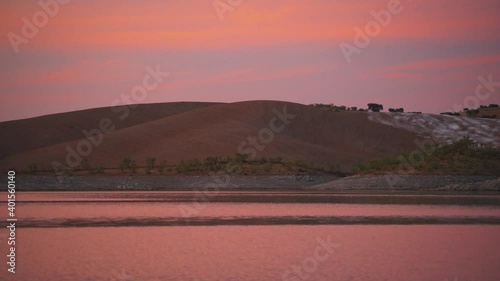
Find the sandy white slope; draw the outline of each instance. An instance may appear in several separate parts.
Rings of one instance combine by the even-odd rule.
[[[473,140],[479,143],[487,144],[491,144],[500,148],[500,119],[487,119],[481,118],[459,117],[443,115],[403,113],[370,113],[368,119],[373,122],[386,125],[391,126],[413,132],[422,137],[427,138],[431,138],[437,143],[445,142],[449,143],[457,140],[468,135]]]

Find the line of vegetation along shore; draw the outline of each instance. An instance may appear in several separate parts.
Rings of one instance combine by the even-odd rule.
[[[430,154],[421,154],[425,157],[419,161],[419,165],[411,166],[405,165],[405,159],[410,159],[412,152],[407,152],[397,156],[391,156],[379,158],[366,163],[360,163],[354,167],[354,173],[342,172],[340,163],[335,163],[325,166],[316,165],[302,160],[288,161],[280,157],[263,157],[257,160],[249,161],[249,155],[238,153],[232,156],[210,156],[201,161],[197,159],[185,160],[175,164],[168,164],[165,160],[158,162],[155,157],[150,157],[145,160],[144,164],[140,166],[135,159],[129,156],[122,158],[117,167],[104,167],[100,165],[92,165],[88,159],[84,159],[78,168],[65,172],[69,175],[102,174],[137,174],[150,175],[154,174],[163,175],[172,175],[176,174],[189,175],[200,175],[212,173],[237,171],[242,175],[301,174],[322,174],[343,176],[354,174],[408,173],[413,174],[457,174],[480,175],[500,175],[500,148],[476,143],[467,137],[452,143],[435,147]],[[47,173],[54,172],[49,167],[41,168],[35,163],[31,163],[24,172],[28,174]]]

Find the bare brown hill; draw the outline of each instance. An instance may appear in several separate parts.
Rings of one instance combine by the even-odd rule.
[[[12,137],[0,138],[0,160],[7,156],[57,144],[80,139],[83,137],[82,130],[89,131],[99,127],[100,120],[108,117],[118,130],[149,122],[154,120],[195,109],[217,104],[218,103],[195,102],[177,102],[173,103],[162,103],[133,105],[134,107],[123,106],[98,108],[64,113],[48,115],[33,118],[4,122],[0,122],[0,131],[4,132]]]
[[[141,164],[150,156],[171,164],[195,158],[202,159],[208,156],[233,155],[238,152],[251,154],[255,158],[280,156],[288,160],[302,160],[320,165],[340,164],[344,171],[351,171],[355,164],[386,155],[395,155],[415,148],[416,134],[410,131],[374,122],[368,120],[369,113],[361,112],[336,112],[326,111],[299,104],[275,101],[252,101],[227,104],[202,105],[171,104],[170,109],[157,114],[153,109],[143,110],[152,117],[139,117],[138,111],[134,121],[129,121],[128,126],[122,125],[106,135],[98,145],[92,145],[89,153],[87,148],[90,142],[81,135],[76,139],[80,130],[99,123],[97,116],[92,116],[91,111],[56,115],[37,120],[37,126],[44,129],[28,131],[22,134],[11,134],[13,143],[18,141],[17,153],[12,153],[0,161],[0,168],[5,169],[10,168],[25,169],[29,162],[48,167],[54,160],[63,163],[73,162],[80,156],[95,165],[101,165],[105,167],[117,167],[121,159],[126,156],[131,156]],[[67,126],[61,129],[66,120],[72,120],[77,132],[68,133]],[[47,129],[53,134],[50,138],[43,137]],[[183,106],[192,110],[173,109]],[[256,142],[252,144],[252,137],[256,137]],[[38,144],[30,146],[30,141]],[[162,113],[166,117],[158,118]],[[91,123],[88,118],[94,118]]]

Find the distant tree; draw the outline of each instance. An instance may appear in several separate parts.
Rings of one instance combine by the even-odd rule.
[[[403,113],[404,111],[404,109],[402,108],[395,109],[391,108],[390,107],[389,112],[394,113]]]
[[[479,109],[474,109],[470,110],[467,110],[466,112],[467,116],[472,117],[476,117],[479,113]]]
[[[373,112],[381,112],[379,111],[383,110],[383,106],[382,104],[370,103],[368,105],[368,110],[372,111]]]
[[[460,114],[455,112],[444,112],[439,114],[443,115],[456,116],[460,116]]]
[[[356,111],[359,109],[356,107],[351,107],[351,111]]]
[[[335,105],[332,103],[328,104],[316,103],[311,105],[316,108],[321,108],[326,109],[332,111],[339,111],[345,110],[349,109],[345,106],[339,106]]]
[[[497,108],[500,106],[497,104],[491,104],[487,107],[492,108]]]

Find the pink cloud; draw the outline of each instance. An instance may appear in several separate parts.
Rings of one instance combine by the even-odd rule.
[[[419,70],[438,69],[442,69],[458,67],[478,65],[487,64],[494,64],[500,62],[500,55],[491,55],[489,56],[484,56],[465,58],[445,58],[433,59],[421,61],[389,67],[388,69],[393,71],[400,70]]]
[[[204,85],[217,85],[245,83],[263,81],[271,81],[303,76],[331,71],[335,70],[337,68],[332,64],[322,64],[318,65],[308,65],[289,67],[270,67],[265,65],[261,65],[244,68],[234,69],[199,77],[184,79],[177,81],[168,82],[160,85],[159,89],[169,89],[169,90],[186,88],[201,87]]]
[[[104,61],[99,61],[92,59],[88,59],[74,63],[53,65],[49,67],[36,67],[18,68],[6,78],[5,74],[1,82],[4,87],[13,87],[27,85],[34,85],[55,84],[57,85],[86,82],[85,81],[94,83],[101,82],[112,81],[115,79],[123,79],[126,74],[120,70],[126,68],[143,70],[142,66],[135,65],[131,62],[121,59],[112,59]]]

